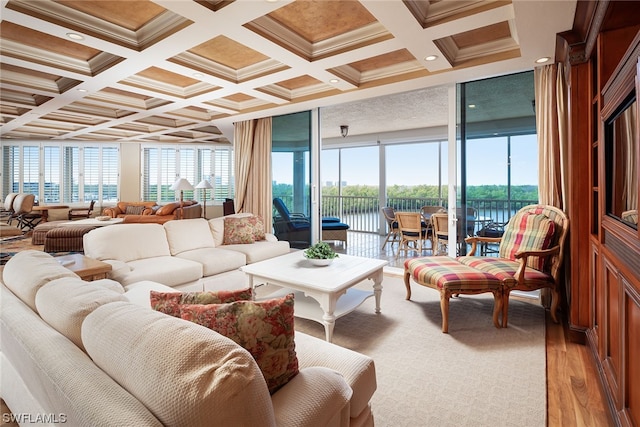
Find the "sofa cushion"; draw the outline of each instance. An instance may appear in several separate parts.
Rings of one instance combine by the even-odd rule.
[[[150,304],[152,309],[176,317],[180,317],[180,306],[183,304],[199,304],[203,305],[212,304],[220,304],[229,303],[241,300],[252,300],[253,296],[251,287],[246,289],[196,292],[163,292],[152,290],[150,292]]]
[[[251,425],[270,426],[275,425],[273,409],[268,391],[259,369],[250,354],[232,341],[204,327],[150,310],[142,310],[133,303],[115,302],[100,307],[87,316],[82,327],[82,339],[87,352],[97,365],[145,405],[165,426]]]
[[[231,339],[249,351],[255,359],[265,378],[270,392],[274,393],[298,373],[298,362],[295,351],[294,332],[294,298],[292,293],[281,298],[259,301],[241,301],[225,304],[198,305],[184,304],[180,306],[180,318],[197,323],[213,330]]]
[[[224,222],[224,236],[223,243],[224,245],[233,244],[245,244],[254,243],[255,240],[254,235],[254,227],[250,220],[251,217],[237,218],[233,218],[225,217]]]
[[[169,203],[162,206],[158,208],[155,212],[156,215],[172,215],[176,209],[180,207],[180,202],[172,202],[174,203]]]
[[[33,310],[37,310],[35,300],[37,291],[48,282],[56,279],[65,277],[72,278],[79,278],[76,274],[60,264],[55,258],[45,252],[32,250],[20,251],[10,259],[4,267],[2,274],[3,281],[8,288],[26,304]]]
[[[274,240],[276,241],[260,240],[262,241],[257,241],[250,245],[246,244],[230,245],[224,245],[223,248],[229,251],[239,252],[245,255],[247,264],[249,264],[289,253],[290,251],[290,245],[288,241],[282,241]]]
[[[321,339],[297,331],[296,336],[296,351],[299,356],[301,370],[315,366],[321,366],[340,372],[353,391],[350,408],[352,419],[359,416],[369,408],[369,403],[377,387],[374,359],[365,355],[346,348],[331,344]]]
[[[145,224],[121,224],[99,227],[84,235],[83,240],[85,255],[98,260],[119,260],[125,262],[163,256],[170,256],[169,246],[164,228],[161,224]]]
[[[169,286],[175,286],[199,280],[202,276],[202,265],[196,262],[177,257],[167,256],[161,256],[157,257],[141,259],[128,262],[130,270],[122,269],[109,272],[110,278],[119,282],[125,286],[138,281],[147,280],[154,281]]]
[[[201,264],[203,269],[203,276],[207,277],[234,270],[246,265],[247,261],[245,254],[239,251],[235,251],[218,248],[202,248],[183,252],[175,256],[176,257],[197,262]],[[239,246],[252,246],[250,245],[236,245]]]
[[[39,313],[43,320],[79,347],[84,350],[81,338],[81,325],[86,316],[98,307],[107,303],[117,301],[127,301],[122,293],[117,292],[103,284],[92,282],[86,282],[78,278],[62,278],[46,283],[36,294],[35,303]]]
[[[43,409],[31,414],[31,421],[38,414],[54,414],[60,419],[59,414],[64,414],[66,423],[55,425],[75,426],[97,426],[101,425],[146,427],[163,426],[140,401],[133,396],[96,365],[88,355],[44,321],[4,286],[0,283],[0,293],[2,297],[2,315],[0,319],[0,335],[2,339],[2,376],[3,395],[14,396],[22,389],[29,398],[24,404],[37,403],[36,410],[41,404]],[[54,425],[41,419],[41,423],[28,423],[24,425]],[[96,338],[101,340],[102,332],[97,329]]]
[[[99,280],[94,280],[90,282],[95,285],[99,285],[103,287],[111,290],[117,293],[122,294],[126,291],[125,290],[123,286],[118,282],[114,280],[110,279],[97,279]]]
[[[195,219],[189,219],[177,221],[172,221],[166,222],[163,226],[165,230],[170,250],[172,255],[176,255],[189,250],[204,248],[214,248],[215,244],[207,220],[200,218]]]
[[[555,230],[555,223],[544,215],[528,212],[523,212],[515,216],[510,220],[510,224],[506,228],[499,249],[499,257],[514,260],[516,252],[529,251],[537,251],[550,248],[552,243]],[[528,257],[527,266],[544,272],[546,259],[538,257]]]
[[[233,214],[222,217],[214,218],[208,221],[214,240],[215,245],[219,246],[223,245],[225,229],[225,218],[240,218],[253,216],[253,213],[239,213],[237,214]]]
[[[334,370],[322,367],[309,367],[302,370],[282,388],[272,395],[272,402],[278,426],[331,426],[335,425],[352,426],[374,426],[373,419],[368,422],[361,422],[369,420],[350,419],[350,402],[353,392],[340,373]]]
[[[150,308],[150,291],[154,290],[162,292],[178,292],[173,288],[153,281],[143,280],[144,281],[135,282],[124,287],[125,291],[124,295],[128,301],[145,308]]]

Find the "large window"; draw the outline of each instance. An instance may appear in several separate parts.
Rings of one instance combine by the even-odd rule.
[[[400,143],[388,143],[372,141],[370,145],[354,147],[330,148],[322,150],[321,174],[322,182],[322,213],[326,216],[337,216],[349,223],[351,231],[378,232],[380,226],[380,207],[387,205],[399,210],[416,211],[425,205],[442,205],[446,199],[447,190],[446,185],[446,141],[428,141]],[[382,145],[384,157],[379,156]],[[382,169],[384,180],[380,182]]]
[[[188,146],[142,146],[142,195],[144,200],[152,200],[160,202],[169,202],[177,199],[175,192],[169,188],[179,178],[187,179],[194,187],[203,179],[207,180],[215,187],[211,193],[214,200],[223,200],[227,198],[233,198],[234,191],[233,180],[233,156],[230,148],[207,148]],[[203,193],[198,191],[184,191],[184,199],[193,199],[200,200]]]
[[[458,200],[464,205],[475,209],[477,217],[486,217],[498,222],[505,222],[521,207],[527,204],[534,203],[538,200],[538,185],[537,142],[535,122],[533,71],[464,83],[459,86],[462,129],[460,154],[459,158],[461,162]]]
[[[2,191],[4,195],[10,192],[22,192],[35,194],[38,201],[44,203],[63,203],[86,202],[93,200],[100,202],[116,201],[118,197],[119,149],[116,145],[103,144],[99,145],[87,144],[56,144],[48,143],[16,143],[2,146]]]

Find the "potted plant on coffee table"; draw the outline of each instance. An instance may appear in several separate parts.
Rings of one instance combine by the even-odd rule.
[[[319,242],[309,247],[309,248],[304,251],[304,255],[313,265],[318,266],[326,266],[332,263],[333,259],[339,256],[331,247],[328,243],[323,242]]]

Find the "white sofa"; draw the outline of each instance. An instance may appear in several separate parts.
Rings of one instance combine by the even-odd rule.
[[[151,310],[149,300],[149,289],[176,291],[170,287],[149,281],[131,284],[124,287],[110,278],[87,283],[42,251],[24,251],[15,255],[4,267],[0,292],[2,314],[0,321],[1,347],[0,361],[2,397],[23,425],[36,420],[45,425],[63,424],[74,426],[278,426],[372,426],[373,419],[369,402],[376,388],[374,362],[369,357],[301,333],[294,333],[300,372],[271,396],[263,377],[251,355],[231,340],[199,325]]]
[[[235,214],[230,216],[206,220],[202,218],[171,221],[161,224],[120,224],[102,227],[93,230],[83,236],[84,255],[111,264],[113,268],[108,277],[119,282],[124,286],[143,280],[155,281],[180,290],[202,290],[235,289],[246,286],[246,277],[238,268],[250,263],[285,254],[290,251],[289,242],[279,240],[272,234],[266,234],[266,239],[247,244],[223,244],[225,218],[238,218],[252,214]]]

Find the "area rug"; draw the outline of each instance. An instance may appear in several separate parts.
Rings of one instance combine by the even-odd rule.
[[[496,329],[492,322],[493,297],[481,295],[452,298],[450,306],[449,334],[442,334],[439,295],[435,290],[412,284],[412,300],[405,300],[405,287],[401,276],[386,273],[384,280],[380,314],[374,314],[375,301],[371,297],[355,311],[337,320],[334,331],[334,343],[370,356],[376,361],[377,389],[371,402],[376,426],[410,427],[491,426],[546,427],[546,379],[545,312],[540,305],[512,299],[510,303],[508,328]],[[296,330],[324,339],[324,327],[316,322],[296,318]],[[368,283],[356,286],[362,289],[371,288]]]
[[[32,245],[31,233],[20,236],[0,239],[0,265],[4,265],[13,256],[20,251],[29,250],[37,250],[41,251],[44,249],[44,245]],[[61,256],[77,252],[48,252],[55,256]]]

